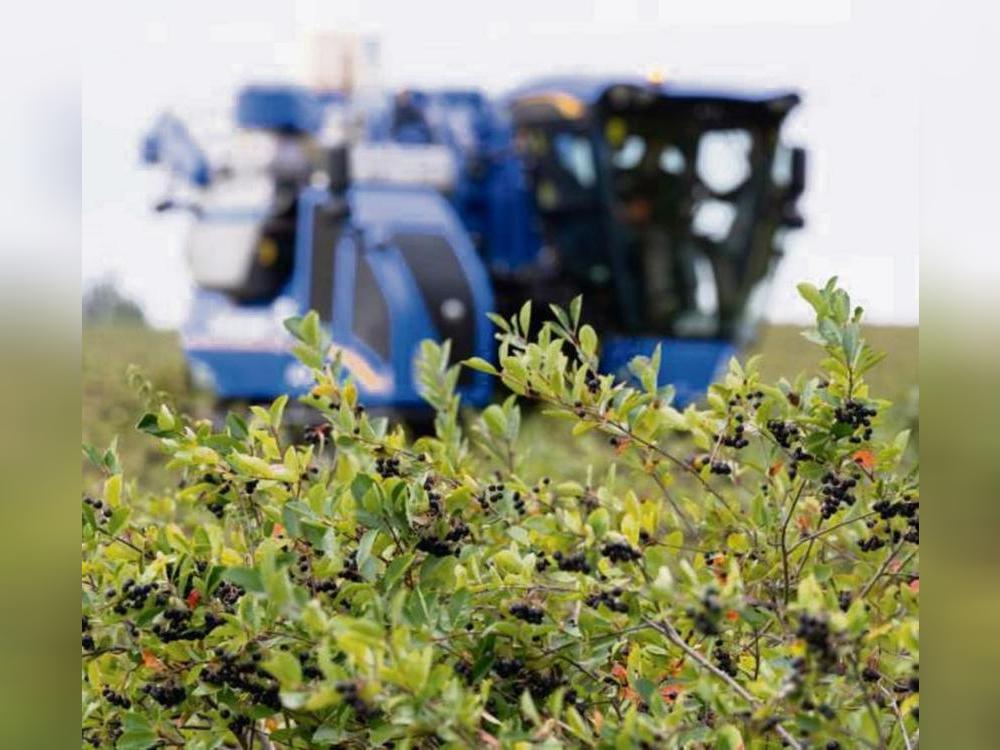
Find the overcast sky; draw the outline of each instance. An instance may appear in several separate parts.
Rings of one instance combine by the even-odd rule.
[[[769,299],[768,318],[802,321],[806,314],[794,293],[794,282],[838,274],[876,322],[915,324],[918,317],[918,244],[920,78],[913,6],[901,0],[754,0],[508,0],[502,3],[367,0],[355,2],[230,0],[177,0],[155,4],[122,2],[88,33],[83,74],[83,280],[112,275],[144,306],[153,323],[175,326],[183,316],[191,294],[182,252],[185,217],[153,216],[148,208],[163,191],[163,176],[140,168],[137,144],[156,113],[168,107],[207,112],[229,106],[236,86],[251,80],[293,79],[300,73],[302,41],[315,28],[352,28],[381,37],[382,75],[388,84],[473,84],[498,92],[533,75],[567,71],[643,73],[657,66],[680,81],[794,87],[803,92],[804,104],[788,123],[786,139],[809,147],[809,187],[802,204],[808,227],[794,236]]]

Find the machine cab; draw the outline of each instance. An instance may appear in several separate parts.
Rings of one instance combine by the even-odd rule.
[[[778,136],[783,120],[799,100],[796,94],[783,92],[753,96],[687,89],[641,81],[607,83],[576,78],[541,82],[510,96],[509,103],[515,146],[522,159],[543,242],[534,266],[546,270],[551,286],[540,293],[557,298],[583,292],[602,329],[628,337],[738,340],[753,326],[754,301],[780,251],[784,230],[802,225],[795,204],[804,186],[804,151],[783,146]]]

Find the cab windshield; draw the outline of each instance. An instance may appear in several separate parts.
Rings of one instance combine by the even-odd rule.
[[[604,325],[626,334],[706,338],[739,336],[756,312],[755,303],[778,248],[785,198],[776,159],[779,155],[778,134],[782,114],[756,103],[664,98],[640,103],[616,99],[613,88],[588,122],[558,121],[532,127],[521,135],[525,150],[532,155],[530,175],[545,242],[557,256],[561,273],[574,280],[596,309],[614,311]]]

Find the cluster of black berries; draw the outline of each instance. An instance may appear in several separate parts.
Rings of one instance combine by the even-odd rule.
[[[365,720],[371,713],[368,706],[358,693],[357,686],[353,681],[343,681],[336,684],[336,690],[351,707],[354,711],[359,721]]]
[[[713,587],[709,587],[702,598],[700,609],[687,608],[686,615],[692,619],[695,629],[706,635],[716,635],[720,632],[719,621],[722,611],[722,605],[718,597],[718,591]]]
[[[455,554],[455,545],[471,534],[468,524],[460,521],[442,538],[426,537],[419,540],[415,548],[436,557],[443,557]]]
[[[325,593],[331,596],[336,596],[339,590],[339,588],[335,580],[331,579],[323,581],[312,581],[311,586],[312,590],[317,593]]]
[[[808,648],[817,655],[821,665],[825,669],[833,665],[836,660],[836,651],[831,641],[828,623],[824,617],[803,613],[796,634],[806,642]]]
[[[858,544],[860,549],[865,552],[870,552],[878,550],[885,546],[887,542],[885,539],[876,535],[874,535],[868,538],[860,540]]]
[[[586,574],[591,573],[591,568],[586,559],[584,552],[578,552],[568,555],[564,555],[561,551],[556,551],[553,555],[559,569],[566,572],[580,572]]]
[[[82,638],[82,648],[87,651],[92,651],[95,647],[95,642],[93,637],[90,632],[90,624],[89,620],[86,616],[82,616],[82,629],[83,633]]]
[[[102,740],[99,731],[83,733],[83,740],[93,747],[97,748],[102,747],[115,747],[117,742],[123,734],[123,730],[121,722],[117,717],[113,717],[104,725],[104,732],[107,738],[107,742]]]
[[[757,390],[749,392],[745,395],[738,393],[728,400],[728,405],[731,409],[744,404],[748,407],[753,408],[758,408],[763,400],[765,394],[761,391]]]
[[[376,458],[375,467],[376,472],[383,478],[395,477],[400,476],[400,460],[396,457],[380,457]]]
[[[780,446],[786,449],[789,449],[793,440],[798,437],[799,433],[798,427],[794,423],[775,419],[771,419],[766,423],[766,427]]]
[[[822,478],[821,493],[823,497],[821,512],[824,519],[830,518],[837,512],[841,505],[853,506],[857,498],[849,491],[857,485],[857,478],[851,477],[839,478],[832,473],[828,472]]]
[[[713,653],[716,664],[722,671],[731,677],[735,677],[738,671],[736,666],[732,660],[731,654],[723,648],[722,641],[717,641]]]
[[[628,613],[628,605],[620,599],[624,589],[616,586],[609,591],[604,591],[589,595],[585,600],[585,605],[597,609],[602,603],[614,612],[623,613]]]
[[[164,611],[162,615],[164,622],[158,622],[154,624],[152,629],[153,633],[165,643],[181,640],[196,640],[204,637],[209,632],[207,628],[191,627],[192,612],[187,609],[171,608]]]
[[[870,666],[866,666],[861,673],[861,679],[865,682],[877,682],[881,678],[881,674],[875,669]]]
[[[838,594],[838,603],[839,607],[842,612],[847,612],[851,605],[853,598],[850,591],[840,591]]]
[[[614,562],[627,562],[640,560],[642,556],[641,553],[626,542],[608,542],[602,548],[602,554]]]
[[[251,719],[244,715],[237,715],[228,723],[227,727],[232,733],[238,737],[242,737],[244,732],[248,730],[252,723]],[[220,714],[224,720],[230,716],[229,711],[224,709]]]
[[[600,379],[592,370],[588,368],[585,375],[584,383],[589,392],[593,395],[597,394],[600,389]]]
[[[528,671],[518,682],[522,689],[527,689],[536,700],[543,700],[558,688],[566,682],[557,670],[549,672]]]
[[[731,434],[723,434],[718,437],[722,445],[738,449],[744,448],[749,445],[749,440],[744,435],[745,431],[744,418],[743,414],[738,414],[733,417],[736,423],[733,427]]]
[[[901,537],[912,543],[919,543],[919,504],[905,500],[897,502],[890,502],[886,500],[881,500],[873,504],[872,509],[878,513],[883,520],[888,521],[895,517],[901,517],[907,520],[907,529],[905,533],[898,531],[893,531],[893,541],[898,542]]]
[[[132,704],[129,698],[116,692],[109,687],[105,686],[102,691],[102,695],[109,704],[125,709],[130,709]]]
[[[511,615],[519,619],[532,624],[540,624],[543,620],[545,614],[543,609],[522,602],[518,602],[510,606],[509,611]]]
[[[445,541],[434,537],[426,537],[420,539],[416,545],[416,549],[427,553],[435,557],[445,557],[454,554],[454,549],[452,545]]]
[[[213,593],[214,598],[223,604],[227,611],[232,612],[233,608],[240,598],[245,594],[245,590],[241,586],[227,581],[222,581],[215,589]]]
[[[565,706],[574,705],[581,714],[587,707],[585,702],[578,696],[577,691],[573,689],[569,689],[564,693],[563,700]]]
[[[473,671],[473,665],[466,661],[462,660],[455,664],[453,668],[454,672],[463,679],[466,684],[470,684],[471,682]]]
[[[813,460],[813,456],[803,450],[800,446],[796,446],[792,454],[790,463],[787,472],[790,479],[795,479],[798,472],[798,463],[800,462]]]
[[[281,709],[278,685],[260,665],[261,655],[258,650],[253,650],[248,657],[241,658],[234,654],[229,653],[220,647],[214,652],[219,662],[206,667],[199,676],[204,683],[215,686],[227,686],[233,689],[245,691],[256,704],[262,705],[276,711]]]
[[[122,585],[122,597],[116,605],[114,611],[118,614],[124,614],[127,609],[141,609],[149,595],[158,590],[158,584],[154,582],[140,585],[136,585],[134,579],[127,579]]]
[[[310,567],[310,560],[308,555],[304,553],[300,553],[297,559],[297,569],[300,574],[308,574]]]
[[[206,506],[209,511],[218,519],[222,519],[224,515],[227,503],[221,499],[216,499]]]
[[[536,700],[544,699],[559,687],[565,684],[565,679],[557,668],[547,672],[526,670],[523,662],[518,658],[506,658],[500,657],[493,663],[493,671],[502,678],[514,680],[518,693],[527,689]]]
[[[92,507],[93,508],[96,520],[99,522],[103,519],[105,521],[109,520],[113,514],[112,508],[104,503],[101,499],[90,498],[89,496],[84,498],[84,503]]]
[[[837,423],[848,425],[856,429],[863,428],[864,439],[870,439],[872,433],[871,424],[871,418],[877,416],[877,410],[854,400],[849,399],[835,409],[834,414]],[[852,435],[851,442],[861,442],[860,438]]]
[[[164,683],[147,683],[142,687],[142,691],[152,697],[157,703],[166,708],[177,706],[184,701],[187,696],[185,689],[176,683],[172,682]]]
[[[448,533],[445,537],[445,540],[451,542],[459,542],[470,535],[470,530],[467,524],[463,522],[458,522]]]
[[[441,512],[441,497],[439,493],[432,491],[427,492],[429,510],[432,514],[437,515]]]
[[[512,496],[513,506],[515,511],[519,514],[523,514],[525,509],[525,502],[519,491],[515,491]]]
[[[502,500],[506,486],[502,483],[496,484],[490,484],[486,487],[486,491],[479,498],[480,503],[484,508]]]
[[[731,465],[723,461],[713,461],[710,467],[710,471],[712,474],[725,475],[731,475],[733,470]]]
[[[898,516],[906,519],[906,532],[895,529],[891,529],[892,542],[896,543],[903,539],[914,544],[920,544],[920,507],[917,503],[909,502],[908,496],[899,502],[891,503],[887,500],[880,500],[872,505],[872,508],[886,524],[887,528],[890,521]],[[870,545],[867,549],[863,544],[861,548],[867,551],[885,546],[885,540],[879,539],[880,544],[876,544],[873,540],[877,538],[873,536],[871,540],[866,540]],[[875,528],[876,521],[868,521],[868,528]]]
[[[310,653],[305,651],[298,654],[298,659],[300,663],[302,675],[307,679],[318,679],[322,676],[322,672],[313,660]]]
[[[520,674],[524,666],[523,662],[518,658],[514,657],[509,659],[505,658],[500,658],[496,659],[493,665],[493,669],[501,678],[510,678]]]
[[[357,551],[355,550],[348,554],[344,561],[344,568],[339,572],[340,577],[348,581],[359,582],[363,580],[358,569],[357,560]]]

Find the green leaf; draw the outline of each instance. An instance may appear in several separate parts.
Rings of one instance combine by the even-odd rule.
[[[283,688],[294,688],[302,682],[301,666],[299,660],[290,652],[277,650],[273,650],[267,659],[262,662],[262,667],[278,680]]]
[[[814,284],[804,282],[797,285],[797,289],[800,295],[804,299],[813,307],[817,314],[823,314],[826,308],[826,304],[819,289]]]
[[[732,725],[726,725],[717,730],[715,750],[745,750],[744,742],[739,729]]]
[[[490,311],[487,315],[488,319],[501,330],[506,333],[510,333],[510,325],[503,317]]]
[[[528,690],[523,690],[520,699],[520,706],[522,714],[531,722],[536,726],[540,726],[543,721]]]
[[[478,371],[493,375],[497,375],[499,373],[491,363],[484,359],[479,357],[473,357],[465,360],[461,363],[465,366]]]
[[[222,578],[242,587],[246,590],[252,592],[263,593],[265,590],[260,572],[254,568],[240,567],[231,567],[222,572]]]
[[[590,325],[586,324],[580,328],[579,335],[581,349],[586,356],[591,357],[596,354],[598,340],[597,335],[593,328]]]
[[[744,554],[750,550],[750,543],[746,534],[740,533],[730,533],[727,538],[727,546],[733,551],[737,553]]]
[[[531,301],[527,300],[522,306],[519,313],[519,325],[521,334],[526,338],[528,337],[531,317]]]
[[[576,295],[571,302],[569,308],[570,319],[574,327],[579,326],[582,304],[582,295]]]
[[[506,415],[500,407],[494,404],[486,408],[482,414],[482,418],[487,427],[492,434],[498,437],[502,437],[506,435],[507,427],[507,422]]]
[[[226,417],[225,423],[228,431],[231,435],[239,440],[245,440],[249,434],[246,423],[242,417],[235,413],[229,412]]]
[[[146,717],[138,713],[130,712],[124,716],[122,727],[123,732],[116,744],[117,750],[146,750],[159,742],[159,738]]]

